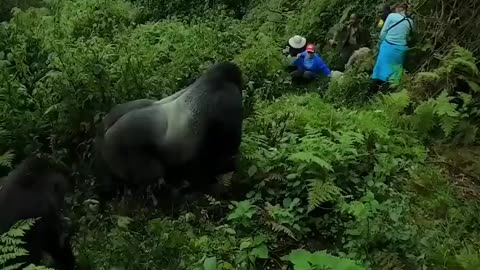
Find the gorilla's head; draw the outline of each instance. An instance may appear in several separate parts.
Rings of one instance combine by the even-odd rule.
[[[8,176],[5,184],[12,185],[19,185],[23,188],[28,189],[34,189],[40,192],[47,192],[56,197],[58,202],[62,200],[68,188],[68,183],[65,176],[67,172],[66,169],[59,166],[52,161],[46,158],[42,158],[31,156],[21,162]]]
[[[235,63],[226,61],[226,62],[217,63],[211,66],[206,72],[204,76],[207,80],[219,82],[221,81],[225,82],[232,83],[241,89],[243,84],[242,73],[239,67]]]

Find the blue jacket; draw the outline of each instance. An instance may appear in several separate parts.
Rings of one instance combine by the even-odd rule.
[[[331,71],[321,58],[316,53],[311,59],[307,59],[306,54],[307,56],[307,51],[303,51],[300,55],[294,62],[293,64],[298,68],[301,70],[307,70],[317,74],[321,72],[328,76],[331,74]]]

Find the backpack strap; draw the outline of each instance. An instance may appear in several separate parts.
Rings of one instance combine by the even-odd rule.
[[[409,19],[407,16],[404,16],[404,18],[400,20],[388,28],[386,31],[387,32],[402,22],[406,20],[408,22],[410,30],[413,30]]]
[[[404,17],[404,18],[398,21],[387,29],[386,32],[387,32],[399,24],[405,20],[406,20],[406,17]]]

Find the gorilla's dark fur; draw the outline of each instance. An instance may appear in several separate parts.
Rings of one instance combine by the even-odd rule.
[[[97,130],[96,145],[96,156],[97,172],[103,172],[104,184],[108,185],[107,189],[111,191],[111,185],[116,185],[120,181],[135,186],[154,183],[163,177],[168,185],[177,186],[182,183],[181,179],[187,179],[195,190],[205,188],[214,181],[215,177],[234,170],[242,135],[243,106],[242,99],[242,74],[238,66],[230,62],[222,62],[212,66],[198,79],[188,87],[162,100],[140,99],[115,106],[104,118]],[[115,179],[105,180],[111,177]]]
[[[63,225],[64,221],[62,211],[64,204],[64,197],[68,184],[62,170],[53,166],[53,163],[43,158],[29,157],[23,161],[6,177],[2,180],[3,185],[0,190],[0,234],[8,231],[17,221],[32,218],[39,218],[25,236],[26,248],[29,252],[29,256],[24,258],[19,258],[19,261],[37,264],[41,261],[44,252],[48,253],[53,259],[58,269],[73,269],[75,261],[69,241],[69,236]]]

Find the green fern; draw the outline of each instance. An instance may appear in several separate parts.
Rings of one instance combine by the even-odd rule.
[[[19,264],[15,264],[6,266],[2,266],[2,270],[16,270],[20,269],[20,267],[25,263],[17,263]],[[25,269],[24,267],[23,269]],[[29,269],[31,269],[30,267]]]
[[[257,155],[254,153],[250,154],[243,154],[242,157],[247,160],[251,161],[256,159]]]
[[[10,168],[12,164],[14,156],[14,155],[13,151],[9,150],[2,155],[0,155],[0,166],[6,167]]]
[[[291,155],[290,158],[291,160],[307,162],[315,163],[316,164],[320,167],[328,171],[333,171],[332,167],[328,162],[323,159],[319,157],[313,152],[301,152]]]
[[[219,176],[217,177],[217,181],[222,184],[222,185],[226,187],[230,187],[232,183],[233,173],[232,171],[231,173],[227,173]]]
[[[415,110],[414,124],[417,131],[421,133],[422,134],[426,134],[431,131],[434,126],[435,122],[434,115],[435,117],[435,104],[430,100],[419,105]]]
[[[480,250],[470,247],[472,246],[467,246],[459,253],[461,254],[456,255],[456,260],[459,265],[465,270],[469,270],[480,269]]]
[[[7,151],[4,154],[0,155],[0,166],[5,167],[11,168],[14,156],[14,152],[11,150]],[[10,132],[2,128],[0,128],[0,141],[5,142],[8,138],[10,136]]]
[[[391,270],[401,270],[406,269],[404,265],[401,261],[398,255],[399,254],[384,252],[377,252],[379,253],[375,253],[372,259],[373,260],[374,268],[372,269]]]
[[[384,111],[386,111],[390,117],[395,117],[401,113],[410,103],[410,97],[407,90],[402,90],[402,91],[383,96],[383,103]]]
[[[279,232],[283,233],[287,235],[292,238],[292,239],[297,240],[293,232],[289,229],[283,225],[272,221],[267,221],[267,224],[271,227],[273,231],[278,233]]]
[[[436,99],[435,106],[435,113],[439,116],[440,120],[440,124],[444,132],[447,137],[452,133],[459,121],[458,117],[460,116],[459,112],[456,109],[456,105],[450,103],[451,98],[448,95],[446,91],[443,91],[440,96]]]
[[[205,198],[207,198],[209,204],[212,205],[219,205],[222,203],[218,201],[212,196],[207,194],[205,194]]]
[[[224,178],[223,181],[224,182],[222,182],[225,187],[231,187],[232,183],[232,177],[226,177],[228,178]]]
[[[473,53],[466,49],[459,46],[455,46],[452,50],[448,57],[450,61],[449,62],[445,61],[446,65],[449,67],[458,69],[462,69],[466,72],[473,75],[479,75],[480,73],[478,68],[476,65],[476,59],[473,55]]]
[[[8,270],[19,269],[24,263],[9,264],[10,261],[28,254],[28,251],[21,246],[25,242],[20,238],[23,238],[27,231],[32,227],[36,220],[37,219],[28,219],[19,221],[10,228],[10,230],[0,235],[0,266],[2,266],[2,270]],[[50,268],[43,267],[39,266],[29,265],[22,269],[35,270],[49,270]]]
[[[36,266],[32,264],[29,265],[22,270],[54,270],[54,269],[43,266]]]
[[[442,129],[446,137],[448,137],[454,132],[460,121],[461,113],[457,110],[457,106],[449,101],[453,98],[448,96],[447,91],[443,91],[436,99],[430,99],[421,104],[417,107],[415,111],[414,124],[417,130],[422,134],[426,134],[432,129],[434,125],[438,123]]]
[[[269,182],[273,181],[278,182],[285,180],[285,177],[281,174],[277,173],[273,173],[268,176],[268,177],[264,179],[266,181],[264,182]]]
[[[434,72],[420,72],[416,74],[416,78],[424,82],[436,82],[440,80],[441,78],[441,77],[438,73]]]
[[[333,201],[341,195],[341,189],[334,184],[328,181],[323,182],[317,179],[309,180],[309,184],[308,205],[309,203],[308,210],[310,211],[318,207],[323,203],[329,201]]]
[[[282,224],[281,225],[282,222],[280,218],[280,220],[276,219],[277,214],[275,213],[283,212],[283,213],[279,215],[286,214],[282,211],[278,205],[273,206],[268,202],[266,202],[266,204],[265,209],[267,214],[272,220],[266,221],[266,224],[269,225],[274,232],[280,232],[285,234],[292,238],[292,239],[297,240],[294,234],[289,228]]]
[[[434,95],[443,90],[450,92],[456,88],[456,83],[459,79],[465,81],[473,92],[480,92],[480,87],[479,70],[477,66],[477,61],[471,52],[464,48],[455,45],[446,56],[441,58],[439,67],[429,72],[420,72],[415,75],[410,91],[415,94],[426,92],[427,96]]]
[[[0,141],[3,141],[8,139],[9,137],[10,139],[11,133],[5,129],[1,128],[0,129]]]
[[[470,80],[462,76],[461,78],[464,79],[464,80],[469,86],[473,91],[477,93],[480,92],[480,85],[476,82]]]
[[[458,73],[476,76],[480,73],[476,65],[476,59],[470,51],[466,49],[459,46],[454,46],[446,56],[441,59],[441,66],[433,72],[442,76]]]

